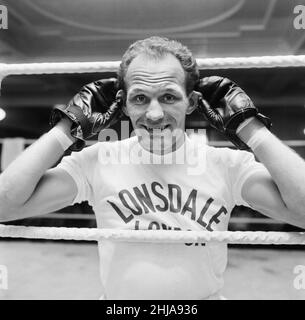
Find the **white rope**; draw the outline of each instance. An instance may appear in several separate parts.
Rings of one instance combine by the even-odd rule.
[[[216,242],[238,244],[252,244],[305,245],[305,232],[245,232],[237,231],[233,232],[227,231],[215,231],[211,232],[205,231],[182,231],[160,230],[123,230],[107,229],[85,228],[71,228],[39,227],[11,226],[0,225],[0,237],[9,238],[43,239],[52,240],[65,240],[88,241],[111,240],[129,242],[142,242],[165,243],[185,243],[208,242]]]
[[[305,140],[281,140],[282,142],[290,147],[305,147]],[[218,147],[234,147],[234,145],[229,141],[220,140],[218,141],[208,141],[208,145]],[[29,145],[38,140],[36,139],[24,139],[24,141],[25,145]],[[90,146],[100,141],[96,140],[87,140],[86,143],[87,146]],[[8,138],[0,138],[0,144],[5,142]]]
[[[0,78],[3,78],[8,75],[45,74],[72,73],[85,73],[108,72],[117,72],[120,62],[121,61],[109,61],[107,62],[72,62],[50,63],[39,63],[17,64],[10,64],[0,63]],[[286,67],[305,67],[305,55],[288,55],[286,56],[271,56],[249,57],[238,57],[218,58],[196,59],[200,69],[229,69],[252,68],[263,68]]]
[[[220,58],[202,59],[198,59],[197,61],[200,69],[229,69],[252,68],[265,68],[288,67],[305,67],[305,55],[287,55],[285,56],[270,56],[248,57],[236,57]]]

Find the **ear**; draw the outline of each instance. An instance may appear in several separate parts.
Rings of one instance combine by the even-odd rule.
[[[196,109],[198,105],[198,101],[201,96],[201,94],[199,92],[193,91],[189,94],[188,98],[189,100],[189,105],[187,109],[186,114],[190,114]]]
[[[126,105],[126,96],[125,92],[121,89],[117,92],[116,97],[116,99],[118,99],[122,101],[122,110],[124,114],[128,117],[129,116],[128,113]]]

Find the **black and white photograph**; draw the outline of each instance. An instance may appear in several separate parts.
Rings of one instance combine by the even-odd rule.
[[[105,305],[104,315],[138,318],[150,316],[196,316],[201,300],[305,300],[305,0],[0,0],[0,300],[93,300]],[[125,304],[128,300],[149,302],[149,308]]]

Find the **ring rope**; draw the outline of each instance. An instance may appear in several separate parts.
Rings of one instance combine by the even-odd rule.
[[[43,74],[74,73],[114,72],[118,71],[120,61],[106,61],[104,62],[72,62],[50,63],[38,63],[16,64],[10,64],[0,63],[0,74],[2,78],[9,75]],[[216,58],[196,59],[200,69],[229,69],[252,68],[264,68],[287,67],[305,67],[305,55],[287,55],[285,56],[270,56],[248,57],[238,57]]]
[[[221,147],[234,147],[233,143],[229,142],[231,141],[217,140],[219,141],[208,141],[208,145],[212,146]],[[291,147],[305,147],[305,140],[282,140],[283,143]],[[29,145],[38,140],[36,139],[30,139],[24,138],[24,143],[25,145]],[[87,140],[86,143],[87,146],[90,146],[98,142],[98,140]],[[4,143],[5,140],[10,139],[15,139],[13,138],[0,138],[0,144]]]
[[[68,228],[62,227],[58,228],[52,227],[36,227],[20,226],[0,225],[0,237],[7,238],[41,239],[52,240],[65,240],[88,241],[111,240],[129,242],[142,242],[165,243],[184,243],[207,242],[212,242],[238,244],[256,244],[297,245],[305,245],[305,232],[261,232],[249,231],[245,232],[239,231],[182,231],[160,230],[124,230],[108,229],[86,228]]]

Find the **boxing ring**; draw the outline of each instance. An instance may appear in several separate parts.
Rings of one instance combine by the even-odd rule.
[[[86,228],[66,228],[44,227],[29,227],[9,225],[0,225],[0,238],[7,239],[17,238],[22,239],[92,241],[108,240],[134,242],[171,243],[190,243],[219,242],[232,244],[279,245],[305,245],[305,232],[264,232],[216,231],[212,232],[202,231],[189,231],[147,230],[121,230]],[[120,61],[113,61],[111,62],[80,62],[52,63],[8,64],[0,63],[0,83],[6,76],[15,75],[83,73],[112,72],[117,72]],[[200,69],[229,69],[254,68],[305,67],[305,55],[298,56],[273,56],[230,58],[196,59]],[[304,142],[296,143],[299,146],[304,146]]]

